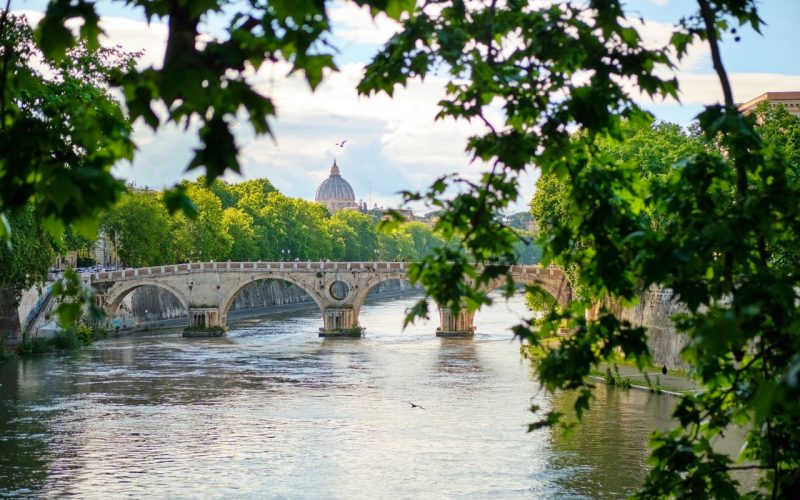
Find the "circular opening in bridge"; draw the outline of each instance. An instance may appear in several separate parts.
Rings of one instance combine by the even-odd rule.
[[[341,281],[336,281],[331,284],[329,291],[332,297],[337,300],[341,300],[347,297],[350,291],[348,286],[345,282]]]

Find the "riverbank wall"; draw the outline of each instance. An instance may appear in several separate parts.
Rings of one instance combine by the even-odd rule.
[[[652,287],[640,295],[640,301],[634,306],[624,308],[618,305],[611,307],[620,319],[626,320],[637,326],[647,327],[647,341],[652,357],[652,364],[659,366],[664,365],[671,369],[686,369],[687,366],[681,356],[681,351],[688,341],[686,335],[676,330],[672,317],[677,314],[687,312],[686,307],[676,300],[672,290],[658,287]]]

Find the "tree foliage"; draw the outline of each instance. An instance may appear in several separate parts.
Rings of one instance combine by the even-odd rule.
[[[162,202],[164,194],[146,189],[131,189],[123,195],[117,204],[103,213],[102,227],[124,265],[134,267],[152,266],[192,261],[244,261],[313,260],[328,259],[336,261],[403,260],[412,261],[445,244],[426,224],[415,222],[400,225],[390,234],[378,233],[379,222],[374,216],[351,210],[342,210],[331,216],[322,204],[284,196],[263,179],[250,180],[235,184],[217,180],[208,188],[202,179],[195,182],[185,182],[181,185],[197,212],[197,218],[191,219],[180,213],[170,214]]]
[[[200,144],[186,167],[204,169],[209,183],[226,171],[240,172],[238,149],[232,130],[237,115],[245,116],[256,135],[273,134],[269,120],[275,115],[275,106],[271,98],[259,92],[246,77],[248,73],[279,62],[290,63],[293,72],[301,72],[312,89],[320,83],[326,72],[337,69],[332,58],[335,50],[330,42],[330,23],[326,1],[273,0],[268,2],[239,2],[232,0],[121,0],[117,2],[141,10],[148,19],[167,18],[169,34],[162,65],[140,69],[128,64],[117,67],[112,81],[123,93],[131,122],[141,119],[154,130],[168,121],[180,125],[198,123]],[[104,53],[98,41],[102,31],[95,1],[51,0],[36,32],[36,42],[49,65],[59,66],[74,59],[74,50],[84,47],[96,53]],[[75,181],[78,174],[66,174],[71,157],[48,163],[39,152],[51,148],[51,140],[36,144],[25,132],[38,123],[24,121],[24,113],[10,105],[1,112],[10,123],[8,138],[25,139],[32,146],[19,152],[18,159],[23,163],[14,171],[21,174],[9,178],[27,189],[3,193],[0,199],[7,208],[19,206],[32,197],[46,193],[46,186],[62,178]],[[80,116],[81,128],[69,130],[77,138],[99,140],[102,147],[88,148],[91,168],[105,173],[118,158],[131,158],[133,149],[122,121],[106,119],[88,112]],[[90,189],[76,189],[71,206],[55,204],[47,211],[55,220],[70,222],[80,217],[88,217],[113,202],[123,186],[106,175],[98,175],[96,181],[104,183],[93,193],[101,196],[81,196]],[[4,69],[0,75],[4,82],[2,101],[7,104],[36,87],[30,66],[25,63],[31,52],[17,51],[3,61]],[[380,11],[396,19],[413,7],[414,0],[355,0],[356,4]],[[203,22],[216,16],[226,24],[227,35],[197,42]],[[28,159],[41,158],[42,181],[30,186],[24,175]],[[182,208],[191,213],[186,192],[175,188],[165,196],[173,209]],[[64,23],[75,17],[82,21],[77,37]],[[7,29],[5,12],[0,30],[5,38],[15,31]],[[69,102],[66,109],[88,109]]]
[[[97,229],[96,218],[99,210],[112,204],[124,188],[123,183],[111,176],[111,166],[120,159],[132,159],[134,147],[130,137],[130,125],[118,103],[108,92],[110,73],[132,69],[132,56],[113,48],[99,48],[90,52],[85,43],[72,46],[59,61],[43,59],[33,37],[33,32],[25,19],[4,10],[0,20],[0,149],[3,153],[0,157],[0,215],[33,202],[53,235],[60,238],[65,224],[72,224],[77,231],[93,238]]]
[[[665,182],[672,168],[682,157],[708,150],[711,146],[695,133],[670,123],[633,123],[627,120],[620,123],[622,140],[608,140],[600,138],[594,142],[599,154],[606,155],[609,161],[618,164],[619,168],[633,169],[641,179],[641,183]],[[537,222],[542,238],[557,238],[563,221],[571,217],[570,210],[576,209],[570,202],[573,187],[583,181],[581,177],[573,179],[567,174],[563,179],[553,172],[543,173],[537,181],[535,194],[530,202],[531,214]],[[584,296],[584,281],[581,277],[580,267],[574,263],[567,263],[554,254],[552,262],[562,268],[569,277],[574,295]],[[654,213],[652,205],[645,204],[643,199],[640,215],[644,223],[651,225],[663,225],[666,214]],[[575,251],[585,251],[594,245],[593,240],[578,237],[569,241]],[[585,136],[578,131],[572,139],[577,145],[585,140]],[[610,199],[609,203],[627,204],[625,198],[618,200]]]
[[[158,264],[166,264],[164,260],[172,251],[173,238],[169,214],[155,192],[147,190],[132,190],[123,194],[120,200],[113,209],[106,212],[102,219],[102,226],[107,236],[114,245],[118,256],[125,265],[136,267]]]
[[[123,183],[111,176],[111,167],[118,159],[131,159],[134,147],[130,139],[130,125],[119,104],[108,92],[110,73],[131,68],[133,56],[112,48],[88,49],[84,42],[67,50],[67,57],[59,61],[43,59],[32,30],[25,18],[3,10],[0,16],[0,167],[0,282],[0,312],[2,328],[16,332],[19,328],[16,309],[21,293],[35,283],[44,281],[56,250],[84,248],[95,238],[100,209],[111,205],[123,190]],[[49,232],[49,238],[42,235],[43,228]]]
[[[12,229],[12,239],[10,245],[0,245],[0,267],[3,271],[0,275],[0,289],[10,289],[15,300],[19,299],[22,293],[36,283],[44,281],[55,255],[52,248],[51,239],[44,229],[40,219],[32,205],[27,205],[23,209],[13,212],[9,218],[9,222]]]
[[[643,361],[648,356],[644,330],[621,321],[600,305],[609,300],[628,305],[637,300],[639,291],[652,285],[671,287],[688,311],[676,324],[690,339],[684,354],[705,391],[684,397],[674,413],[681,427],[653,437],[652,469],[641,496],[687,497],[736,496],[738,485],[729,473],[742,466],[763,471],[753,496],[792,497],[800,488],[797,423],[800,419],[800,338],[798,334],[798,267],[786,257],[799,242],[800,190],[786,156],[755,129],[753,119],[738,112],[719,52],[719,39],[744,23],[758,29],[761,23],[753,0],[697,0],[696,9],[677,24],[667,47],[647,50],[619,1],[560,2],[536,7],[527,1],[479,2],[448,1],[423,3],[369,66],[359,89],[364,93],[387,92],[435,69],[451,76],[439,116],[483,122],[486,132],[469,140],[468,151],[493,166],[478,183],[456,177],[437,180],[426,193],[407,193],[407,200],[425,200],[433,207],[446,209],[438,224],[460,240],[465,252],[438,250],[413,272],[439,304],[476,308],[489,299],[462,281],[464,277],[479,285],[493,278],[493,269],[476,265],[485,261],[503,262],[513,244],[508,229],[490,218],[516,198],[518,172],[536,164],[545,179],[542,186],[559,204],[542,208],[564,216],[546,217],[549,228],[543,240],[545,259],[578,271],[582,294],[565,311],[551,310],[544,322],[526,322],[514,330],[522,338],[535,345],[566,321],[574,333],[538,363],[539,378],[548,390],[578,390],[574,408],[579,417],[589,406],[591,395],[586,380],[589,370],[618,352]],[[676,97],[677,81],[657,76],[666,73],[696,39],[709,45],[725,104],[708,106],[698,117],[697,134],[711,147],[678,149],[645,135],[642,149],[628,143],[628,162],[607,145],[627,142],[625,126],[646,127],[651,119],[634,105],[631,89],[651,96]],[[713,449],[713,440],[735,424],[750,428],[740,459],[755,465],[739,465]],[[451,183],[466,186],[462,194],[444,202],[441,197]],[[550,412],[532,428],[557,424],[559,414]],[[411,314],[424,314],[424,307],[416,307]]]

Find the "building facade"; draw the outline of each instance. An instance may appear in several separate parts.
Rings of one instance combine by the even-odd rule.
[[[746,115],[754,111],[757,106],[763,102],[767,102],[771,104],[782,104],[793,115],[800,117],[800,91],[792,91],[790,92],[766,92],[746,102],[737,105],[739,111]]]

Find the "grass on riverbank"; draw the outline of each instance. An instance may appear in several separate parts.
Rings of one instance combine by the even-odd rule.
[[[625,389],[647,390],[652,393],[677,394],[700,390],[699,386],[691,380],[686,372],[676,369],[667,369],[666,375],[662,371],[664,367],[655,365],[651,363],[638,363],[621,355],[614,355],[610,359],[594,368],[590,372],[589,377],[592,381],[603,382],[607,385]],[[545,357],[551,349],[557,348],[562,340],[558,337],[544,339],[538,346],[522,345],[521,350],[522,355],[534,364]]]

